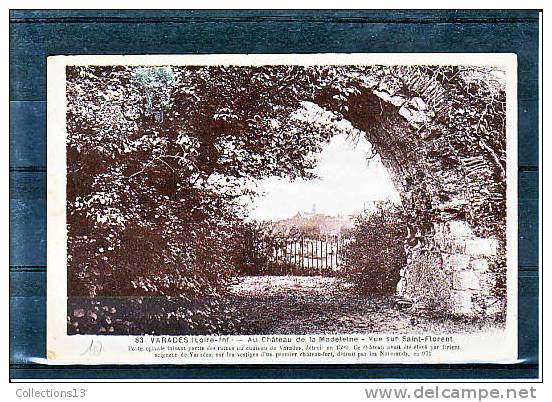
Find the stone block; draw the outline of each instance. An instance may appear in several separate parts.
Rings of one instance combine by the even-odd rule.
[[[378,88],[379,91],[385,92],[391,95],[392,96],[396,94],[402,87],[402,83],[398,78],[389,76],[385,76],[379,83]]]
[[[419,97],[414,97],[410,100],[409,104],[413,106],[416,109],[422,111],[424,111],[428,109],[427,105],[424,100]]]
[[[401,278],[397,284],[396,289],[398,295],[404,295],[406,287],[405,278]]]
[[[451,254],[461,254],[465,253],[465,241],[462,239],[454,239],[456,238],[449,239],[445,238],[440,241],[436,241],[442,251]]]
[[[397,107],[399,107],[403,105],[406,101],[404,97],[397,95],[392,96],[386,92],[375,90],[372,92],[377,96],[383,100],[392,104]]]
[[[480,284],[482,291],[483,294],[490,295],[495,287],[497,282],[495,274],[491,273],[484,273],[480,275]]]
[[[463,254],[448,254],[443,256],[443,265],[446,270],[453,272],[455,272],[468,269],[470,264],[470,256]]]
[[[498,245],[496,240],[491,238],[476,238],[472,239],[466,240],[465,245],[465,253],[474,256],[489,256],[496,255]]]
[[[478,259],[473,259],[470,264],[470,267],[475,271],[480,273],[484,273],[488,271],[489,269],[489,263],[487,259],[483,258],[476,258]]]
[[[407,108],[403,105],[399,110],[398,114],[405,118],[408,122],[419,123],[425,123],[430,121],[430,119],[425,112]]]
[[[491,299],[493,300],[490,300],[487,306],[485,313],[488,316],[493,316],[497,315],[502,314],[505,312],[505,306],[499,301],[495,299]]]
[[[470,270],[463,270],[458,272],[453,273],[453,289],[458,290],[480,290],[480,280],[478,276],[474,271]]]
[[[456,238],[471,238],[475,237],[473,231],[469,225],[466,221],[458,220],[455,220],[448,222],[448,236]]]
[[[467,290],[453,290],[451,293],[451,303],[450,305],[452,314],[459,315],[469,316],[473,314],[473,308],[472,295],[471,291]]]

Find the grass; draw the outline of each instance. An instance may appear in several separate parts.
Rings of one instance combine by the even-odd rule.
[[[356,293],[350,284],[338,278],[318,276],[255,276],[239,278],[233,287],[228,301],[239,315],[240,325],[237,334],[249,335],[280,334],[333,334],[386,332],[391,333],[462,333],[500,329],[500,324],[495,324],[487,321],[462,318],[427,316],[394,309],[394,295],[377,295],[367,296]]]

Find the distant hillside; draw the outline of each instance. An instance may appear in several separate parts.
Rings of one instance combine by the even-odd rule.
[[[352,228],[354,226],[352,217],[348,215],[331,216],[314,213],[299,213],[291,218],[274,222],[274,231],[282,235],[309,234],[334,235],[340,234],[345,230]]]

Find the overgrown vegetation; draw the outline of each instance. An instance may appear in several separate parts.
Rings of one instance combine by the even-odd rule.
[[[67,139],[68,327],[70,333],[215,333],[230,331],[232,314],[223,298],[238,269],[246,271],[255,263],[254,257],[241,254],[245,199],[255,195],[248,183],[268,177],[312,178],[317,154],[336,129],[304,115],[304,102],[314,102],[336,120],[346,116],[358,130],[364,130],[373,144],[386,151],[386,164],[408,162],[404,179],[415,202],[405,206],[409,213],[430,223],[440,213],[463,213],[482,234],[496,235],[505,225],[505,187],[504,90],[488,86],[475,72],[427,67],[419,75],[435,72],[437,79],[423,91],[412,83],[392,89],[398,76],[411,74],[394,67],[370,66],[277,66],[255,67],[234,66],[142,67],[110,66],[71,66],[67,68]],[[385,209],[359,217],[348,255],[346,274],[363,292],[393,292],[399,268],[405,265],[398,211]],[[408,96],[404,92],[435,94],[427,106],[417,103],[418,108],[429,106],[433,122],[420,125],[417,132],[404,130],[406,141],[389,133],[384,108],[396,107],[375,97],[374,90],[388,91],[391,100]],[[436,195],[450,200],[451,207],[439,212],[431,204]],[[434,174],[438,170],[458,177],[462,171],[462,186],[453,181],[449,188],[443,187],[448,176]],[[470,191],[468,203],[461,202],[467,187]],[[437,168],[425,166],[439,161]]]
[[[406,265],[406,258],[403,241],[405,237],[406,229],[402,221],[402,213],[399,207],[387,202],[378,204],[374,211],[367,211],[357,217],[354,228],[350,229],[352,241],[345,246],[344,254],[344,266],[341,272],[342,276],[353,283],[357,289],[364,293],[379,294],[385,293],[390,294],[396,292],[396,286],[400,278],[400,269]]]
[[[160,331],[190,333],[217,333],[232,325],[230,312],[223,302],[225,293],[235,271],[240,232],[245,214],[244,199],[254,194],[244,183],[269,176],[310,178],[316,161],[313,157],[331,134],[303,120],[289,116],[300,108],[295,86],[281,87],[281,83],[297,80],[301,69],[294,67],[247,68],[243,67],[138,68],[105,66],[67,67],[67,170],[69,333],[151,333]]]
[[[268,252],[260,247],[264,238],[268,242],[270,238],[264,225],[256,222],[248,222],[243,224],[242,228],[237,232],[237,246],[234,263],[236,271],[239,275],[250,276],[258,275],[262,274],[259,268],[266,266],[270,256]]]

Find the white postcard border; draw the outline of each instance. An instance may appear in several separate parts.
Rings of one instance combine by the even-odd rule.
[[[401,53],[379,54],[368,53],[364,54],[280,54],[162,55],[120,56],[116,55],[54,56],[48,58],[48,95],[47,206],[47,357],[49,364],[240,364],[262,364],[307,363],[318,364],[369,363],[512,363],[517,361],[517,274],[518,270],[517,189],[517,59],[515,54],[497,53]],[[123,65],[371,65],[375,64],[384,65],[495,65],[505,68],[507,80],[506,89],[507,103],[506,126],[507,148],[507,310],[506,331],[451,335],[461,348],[461,353],[450,353],[446,356],[434,355],[407,359],[403,357],[367,358],[362,359],[317,357],[313,358],[234,357],[214,358],[191,357],[153,358],[153,352],[131,352],[129,348],[139,346],[139,337],[145,345],[172,345],[172,341],[157,343],[161,336],[121,336],[67,335],[67,265],[66,198],[66,95],[65,66],[70,65]],[[263,341],[263,336],[193,336],[173,337],[187,340],[176,344],[185,345],[205,345],[229,342],[233,344],[256,344],[246,340],[256,338],[258,343],[280,346],[282,342]],[[318,338],[322,335],[290,335],[291,341],[284,345],[302,347],[306,343],[299,338]],[[378,337],[419,336],[412,334],[371,334]],[[367,334],[348,334],[341,336],[369,338]],[[357,342],[358,345],[374,343],[366,340]]]

